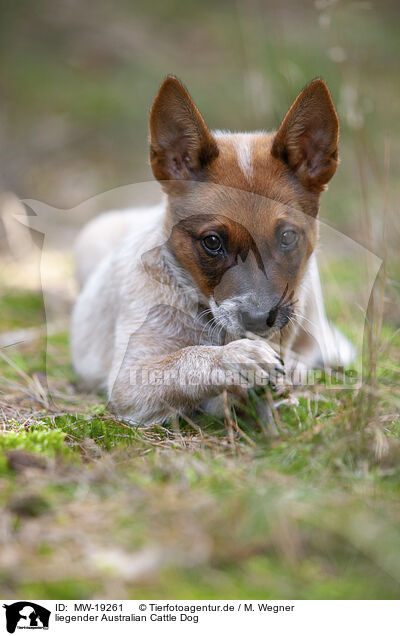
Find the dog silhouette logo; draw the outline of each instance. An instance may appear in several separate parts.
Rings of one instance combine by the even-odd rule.
[[[6,626],[8,633],[13,634],[17,628],[20,629],[48,629],[49,621],[51,612],[47,609],[30,601],[20,601],[9,605],[5,604],[3,606],[6,612]]]

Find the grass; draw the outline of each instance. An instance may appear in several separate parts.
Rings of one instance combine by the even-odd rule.
[[[328,389],[321,384],[298,393],[298,406],[284,405],[272,413],[273,421],[256,416],[255,406],[260,397],[253,396],[247,412],[237,412],[222,420],[199,414],[191,420],[174,420],[168,425],[136,430],[114,419],[99,397],[80,394],[76,387],[66,390],[71,379],[65,334],[50,338],[47,368],[50,391],[31,382],[45,372],[44,357],[32,352],[44,346],[44,340],[6,352],[12,365],[13,395],[18,404],[8,418],[3,396],[3,433],[0,437],[0,501],[11,561],[0,556],[0,593],[1,597],[58,598],[398,598],[400,591],[399,515],[400,471],[400,425],[397,399],[391,394],[396,371],[386,369],[386,354],[378,362],[378,395],[366,414],[363,391]],[[21,315],[21,294],[7,295],[8,320]],[[399,335],[386,326],[390,353],[400,351]],[[32,358],[43,361],[33,371]],[[27,306],[32,304],[32,296],[27,293]],[[2,391],[11,391],[6,380]]]
[[[161,77],[172,71],[184,79],[212,127],[257,129],[275,126],[300,88],[313,77],[322,75],[331,87],[341,121],[341,168],[323,199],[322,216],[386,261],[370,304],[364,340],[352,312],[365,301],[364,265],[356,263],[340,245],[323,267],[328,313],[353,340],[363,345],[364,384],[356,390],[327,387],[322,378],[313,386],[295,391],[298,402],[274,408],[274,395],[252,395],[247,410],[236,409],[219,419],[199,414],[190,419],[172,420],[168,425],[134,429],[112,417],[102,396],[83,393],[71,368],[66,330],[52,331],[46,339],[41,291],[23,286],[24,262],[1,271],[0,330],[9,334],[8,343],[23,342],[0,350],[0,598],[329,598],[398,598],[400,593],[400,399],[398,393],[400,364],[398,222],[386,193],[397,196],[398,144],[395,22],[391,3],[368,8],[366,3],[289,4],[283,14],[273,2],[265,11],[256,3],[212,3],[213,21],[209,20],[210,3],[137,3],[114,2],[111,16],[105,3],[97,2],[95,15],[82,7],[77,14],[60,6],[59,20],[45,0],[39,13],[26,2],[9,4],[1,25],[0,62],[8,126],[2,147],[5,182],[24,195],[68,207],[100,190],[147,177],[147,110]],[[332,46],[344,50],[343,62],[332,60]],[[67,282],[61,274],[57,294]],[[19,276],[4,275],[19,268]]]

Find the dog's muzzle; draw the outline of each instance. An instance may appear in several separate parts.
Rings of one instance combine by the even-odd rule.
[[[268,311],[254,308],[246,309],[240,312],[240,320],[244,330],[263,335],[271,329],[281,329],[289,322],[290,312],[289,308],[282,308],[277,305]]]

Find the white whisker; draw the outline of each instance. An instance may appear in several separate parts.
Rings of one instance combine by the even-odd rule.
[[[317,325],[305,316],[301,314],[294,312],[292,312],[292,315],[296,317],[306,321],[312,326],[316,328],[317,328]],[[298,324],[301,326],[300,321]]]

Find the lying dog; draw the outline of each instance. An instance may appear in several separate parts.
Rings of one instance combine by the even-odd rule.
[[[183,85],[175,77],[168,77],[159,89],[150,113],[150,156],[152,171],[166,193],[163,203],[153,208],[106,213],[93,221],[81,232],[76,248],[78,276],[83,287],[72,315],[72,354],[75,369],[90,388],[105,391],[119,416],[133,423],[160,422],[173,413],[193,410],[226,390],[243,393],[238,377],[246,379],[243,385],[264,384],[281,370],[282,359],[288,369],[299,363],[311,367],[349,364],[353,347],[326,319],[314,250],[317,243],[319,198],[338,165],[338,118],[327,87],[321,79],[313,80],[298,96],[277,132],[235,133],[210,131]]]

